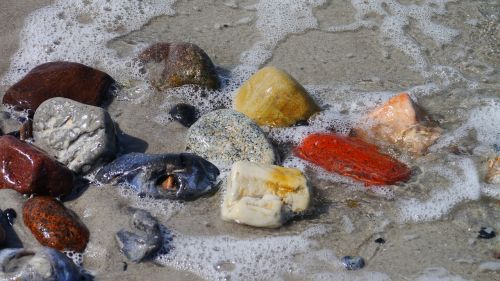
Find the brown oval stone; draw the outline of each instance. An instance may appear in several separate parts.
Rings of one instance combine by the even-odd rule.
[[[36,147],[9,135],[0,136],[0,189],[12,189],[23,194],[34,194],[57,196],[70,194],[73,186],[73,176],[71,171],[55,160],[43,151]]]
[[[17,110],[28,110],[33,114],[40,104],[46,100],[55,97],[63,97],[94,106],[100,105],[113,80],[109,75],[103,72],[78,63],[68,62],[50,62],[38,66],[31,70],[25,77],[8,89],[3,98],[3,103],[12,106]]]
[[[51,197],[47,196],[38,196],[28,200],[23,207],[23,217],[24,223],[31,231],[35,237],[42,245],[57,249],[62,251],[67,250],[80,252],[84,251],[89,240],[89,232],[86,227],[73,212],[65,207],[62,203]]]
[[[219,84],[215,68],[209,57],[201,48],[194,44],[180,42],[178,43],[156,43],[147,48],[139,55],[139,59],[144,63],[150,63],[153,65],[147,65],[151,82],[155,87],[161,90],[168,88],[177,87],[188,84],[193,84],[212,89],[217,88]]]

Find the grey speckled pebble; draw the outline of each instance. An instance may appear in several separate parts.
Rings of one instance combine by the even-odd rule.
[[[112,120],[108,113],[103,109],[98,107],[87,105],[65,98],[52,98],[41,104],[35,113],[33,123],[33,133],[36,145],[43,149],[70,169],[78,173],[84,173],[88,172],[99,163],[115,157],[116,149],[115,128]]]
[[[228,166],[237,161],[244,160],[269,164],[273,164],[276,160],[274,149],[259,126],[244,115],[231,109],[221,109],[209,113],[203,116],[194,124],[190,127],[187,138],[186,149],[207,159],[211,162]]]

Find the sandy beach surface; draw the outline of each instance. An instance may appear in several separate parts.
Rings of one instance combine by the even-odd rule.
[[[323,126],[342,127],[399,92],[408,92],[439,124],[444,133],[427,155],[417,158],[395,152],[394,156],[412,167],[414,174],[410,182],[378,190],[368,190],[345,177],[329,175],[284,153],[281,164],[303,168],[313,187],[313,212],[276,229],[259,229],[220,220],[221,192],[189,202],[141,198],[123,187],[91,184],[64,203],[81,218],[90,231],[90,241],[83,256],[83,266],[99,280],[445,280],[500,280],[497,256],[500,252],[500,186],[484,182],[487,159],[499,154],[500,136],[500,45],[500,4],[496,1],[380,1],[302,0],[222,1],[216,0],[142,1],[138,10],[136,1],[60,0],[56,1],[0,0],[0,95],[33,67],[43,62],[61,60],[80,62],[109,73],[121,85],[107,109],[119,129],[120,152],[171,153],[184,151],[187,129],[169,118],[168,111],[177,102],[189,102],[205,113],[220,107],[231,107],[232,92],[260,67],[271,65],[284,69],[304,85],[325,112]],[[192,42],[203,48],[213,61],[225,86],[203,100],[198,90],[187,87],[161,92],[154,90],[132,63],[142,49],[153,42]],[[119,251],[114,236],[130,219],[124,210],[129,206],[149,210],[172,234],[171,250],[143,263],[132,263]],[[293,146],[305,136],[301,130],[265,129],[276,146]],[[14,227],[18,239],[9,239],[10,246],[36,247],[38,243],[19,217]],[[13,208],[20,214],[25,198],[10,190],[0,190],[0,209]],[[362,256],[367,264],[362,270],[346,271],[339,259],[346,255]],[[477,239],[480,227],[492,227],[498,233],[494,239]],[[484,262],[497,262],[497,270],[484,270]],[[385,244],[375,243],[376,238],[384,238]],[[8,126],[15,128],[15,122],[11,120]]]

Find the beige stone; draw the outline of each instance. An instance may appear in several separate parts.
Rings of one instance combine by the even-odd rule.
[[[494,159],[490,159],[488,162],[488,172],[486,177],[486,181],[489,183],[496,184],[500,184],[500,156]]]

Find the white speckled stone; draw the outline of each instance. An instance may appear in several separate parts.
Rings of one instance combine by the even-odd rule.
[[[35,113],[33,121],[33,134],[35,141],[35,145],[41,148],[72,170],[78,173],[85,173],[90,171],[99,163],[114,157],[116,150],[115,128],[112,120],[108,113],[102,108],[84,104],[65,98],[53,98],[46,101],[39,106]]]
[[[276,160],[275,152],[271,144],[266,137],[264,133],[256,123],[241,113],[230,109],[221,109],[209,113],[203,116],[194,124],[189,129],[187,138],[186,149],[205,158],[210,161],[228,167],[232,165],[232,163],[243,160],[268,164],[273,164]]]

